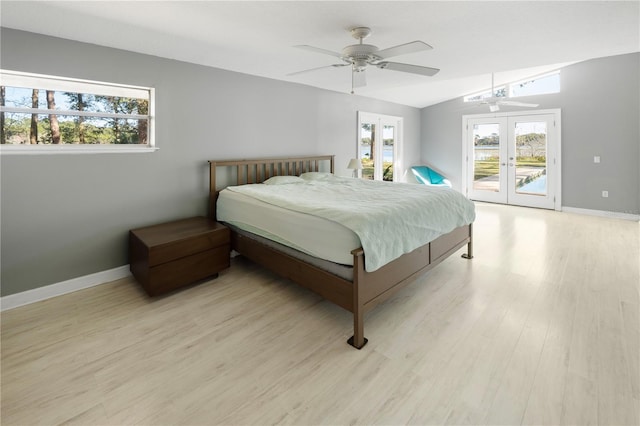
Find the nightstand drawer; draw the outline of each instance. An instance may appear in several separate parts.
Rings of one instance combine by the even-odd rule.
[[[153,286],[146,290],[152,295],[159,294],[190,283],[215,275],[220,271],[228,267],[230,263],[229,256],[229,245],[224,245],[219,247],[169,262],[150,268],[149,279]]]
[[[149,295],[157,295],[200,280],[217,275],[220,271],[230,266],[230,230],[222,224],[204,217],[195,217],[131,230],[129,234],[129,259],[131,272]]]
[[[149,266],[155,266],[197,253],[212,249],[228,243],[230,236],[230,232],[227,228],[205,233],[199,236],[187,238],[150,248],[149,253]]]

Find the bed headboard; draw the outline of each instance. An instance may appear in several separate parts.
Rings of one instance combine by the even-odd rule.
[[[215,220],[216,216],[216,203],[219,191],[225,188],[217,188],[216,176],[218,168],[229,167],[235,172],[235,178],[231,178],[231,181],[226,183],[226,186],[261,183],[273,176],[298,176],[306,172],[323,171],[328,162],[330,172],[334,174],[334,155],[325,155],[321,156],[314,156],[279,158],[244,159],[242,160],[209,160],[209,174],[210,178],[209,191],[209,216]]]

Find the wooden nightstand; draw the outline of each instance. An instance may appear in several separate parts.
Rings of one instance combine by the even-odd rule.
[[[187,219],[131,230],[129,234],[129,250],[130,270],[149,295],[154,296],[217,274],[230,265],[230,232],[228,228],[214,221],[204,217],[195,217]]]

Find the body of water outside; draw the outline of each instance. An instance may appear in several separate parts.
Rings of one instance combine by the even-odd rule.
[[[393,146],[383,146],[383,162],[392,162],[393,160]],[[360,152],[361,158],[369,158],[370,152],[370,145],[361,145],[360,148]]]
[[[498,151],[499,147],[497,146],[493,147],[489,146],[485,146],[479,147],[474,148],[474,156],[476,160],[488,160],[498,156]]]

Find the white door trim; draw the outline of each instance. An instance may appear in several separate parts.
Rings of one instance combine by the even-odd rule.
[[[562,163],[561,152],[561,109],[532,110],[514,111],[498,113],[476,114],[462,116],[462,150],[461,161],[462,165],[461,182],[461,192],[467,196],[469,195],[468,174],[469,149],[468,140],[469,130],[467,124],[469,119],[488,118],[504,118],[520,116],[528,116],[553,114],[555,116],[554,127],[549,131],[553,131],[556,141],[553,154],[555,159],[556,175],[554,186],[555,193],[554,210],[558,211],[562,210],[562,179],[561,167]]]

